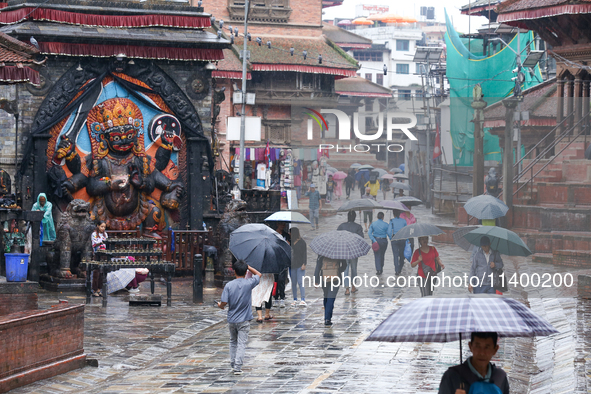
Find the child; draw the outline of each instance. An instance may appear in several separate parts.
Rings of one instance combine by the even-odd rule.
[[[108,239],[108,236],[106,232],[106,222],[100,221],[91,236],[92,247],[94,252],[96,252],[99,250],[105,250],[106,248],[104,241]],[[92,296],[97,297],[103,296],[99,288],[101,284],[100,281],[101,278],[100,271],[97,269],[92,272]]]
[[[333,191],[334,191],[335,183],[332,175],[329,175],[328,182],[327,180],[326,186],[327,190],[326,201],[329,204],[332,199]]]

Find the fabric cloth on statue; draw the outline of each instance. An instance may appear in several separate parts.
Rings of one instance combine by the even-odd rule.
[[[294,178],[294,186],[298,187],[301,186],[301,175],[295,175]]]
[[[48,201],[45,193],[39,193],[36,204],[33,204],[32,211],[41,211],[45,213],[42,220],[43,232],[43,241],[54,241],[56,238],[56,232],[52,214],[52,204]],[[41,197],[45,198],[45,204],[42,206],[40,202]]]

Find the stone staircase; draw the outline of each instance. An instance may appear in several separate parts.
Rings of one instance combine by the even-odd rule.
[[[555,152],[559,154],[551,161],[547,158],[533,165],[533,174],[543,170],[513,198],[514,205],[511,220],[512,230],[518,233],[534,253],[533,261],[575,267],[591,267],[591,161],[584,159],[585,148],[591,141],[586,141],[584,137],[579,137],[566,148],[569,141],[561,141],[555,148]],[[528,171],[513,188],[515,190],[530,180],[532,171]],[[523,167],[527,166],[532,161],[524,160]]]

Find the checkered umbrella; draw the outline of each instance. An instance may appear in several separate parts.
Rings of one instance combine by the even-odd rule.
[[[318,255],[333,259],[351,259],[363,256],[367,254],[371,248],[369,244],[360,236],[347,231],[338,231],[334,230],[320,235],[313,239],[309,247]]]
[[[109,294],[125,288],[135,277],[135,269],[119,269],[119,270],[107,273],[107,288]]]
[[[490,195],[478,195],[480,196],[473,197],[468,200],[464,206],[464,208],[469,215],[481,219],[494,219],[505,216],[509,208],[505,203],[497,198]]]
[[[371,341],[402,342],[448,342],[461,340],[463,334],[469,334],[473,332],[496,332],[503,337],[527,337],[551,335],[558,332],[548,322],[521,303],[511,298],[501,296],[480,294],[466,296],[438,298],[432,297],[426,297],[415,300],[405,305],[382,322],[366,340]]]

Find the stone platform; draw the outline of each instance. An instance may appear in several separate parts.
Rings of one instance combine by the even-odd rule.
[[[54,277],[47,274],[41,275],[39,283],[42,288],[49,291],[58,292],[84,292],[86,287],[85,279],[81,278],[77,278],[69,279]]]

